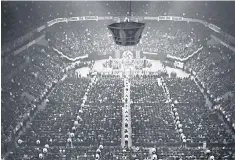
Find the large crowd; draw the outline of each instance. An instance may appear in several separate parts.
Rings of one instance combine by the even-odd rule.
[[[178,135],[175,130],[174,121],[170,111],[170,106],[166,103],[166,99],[162,87],[158,85],[159,81],[157,79],[148,77],[145,78],[141,77],[139,79],[137,78],[131,80],[131,98],[133,102],[133,106],[131,106],[132,129],[133,135],[132,137],[133,145],[140,146],[144,145],[145,146],[171,146],[178,145],[180,139]]]
[[[77,22],[61,23],[57,24],[50,29],[47,34],[50,41],[52,41],[52,46],[54,47],[69,57],[76,57],[88,54],[108,55],[112,55],[114,51],[118,49],[125,50],[125,47],[115,45],[111,33],[106,26],[112,23],[112,21],[97,21],[95,22]],[[138,50],[148,52],[161,53],[165,55],[169,55],[181,58],[186,58],[199,48],[201,44],[205,42],[208,35],[209,31],[199,23],[175,22],[168,21],[166,22],[154,22],[148,21],[143,33],[140,43],[131,49]],[[185,23],[183,28],[182,23]]]
[[[117,48],[113,41],[111,34],[108,30],[107,25],[112,22],[90,22],[86,23],[82,22],[72,22],[64,24],[59,24],[55,26],[54,25],[52,29],[53,31],[52,32],[48,31],[48,39],[52,42],[53,46],[67,56],[72,58],[81,56],[86,54],[111,55],[113,51]]]
[[[71,76],[66,74],[65,69],[69,64],[63,61],[59,55],[50,48],[54,47],[69,57],[73,58],[87,54],[112,54],[113,50],[118,49],[114,44],[105,24],[96,22],[89,22],[92,24],[62,24],[68,28],[49,33],[47,37],[51,42],[52,46],[47,48],[37,45],[32,46],[18,55],[10,57],[4,61],[2,72],[3,79],[2,88],[2,122],[1,120],[3,152],[9,152],[7,159],[31,160],[35,159],[46,159],[50,160],[57,159],[121,159],[125,157],[143,159],[150,156],[146,148],[151,147],[157,148],[156,152],[159,158],[186,159],[202,159],[212,154],[216,159],[234,159],[234,133],[229,128],[217,110],[213,110],[205,99],[205,95],[201,92],[191,77],[187,78],[169,77],[164,74],[162,78],[151,76],[138,76],[129,79],[130,84],[132,135],[132,143],[135,148],[120,148],[122,124],[122,108],[124,104],[124,84],[123,77],[111,75],[102,76],[90,74],[86,77]],[[160,26],[150,23],[146,26],[141,43],[136,47],[149,52],[160,52],[181,58],[185,58],[194,52],[200,45],[207,42],[209,35],[205,30],[200,31],[200,26],[195,26],[188,23],[182,28],[171,22],[166,22]],[[215,46],[205,45],[202,51],[187,61],[184,66],[196,72],[195,74],[214,98],[220,98],[229,92],[235,95],[234,86],[235,73],[233,61],[234,57],[230,50],[220,45]],[[226,98],[222,98],[220,105],[222,112],[235,125],[234,96]],[[15,133],[18,124],[25,129],[16,138],[10,152],[7,145]],[[48,90],[52,89],[46,100],[46,104],[39,105],[43,96]],[[169,90],[171,100],[168,99],[163,85],[163,78]],[[202,147],[205,143],[208,150],[205,154]],[[26,124],[21,122],[26,119],[31,119]],[[182,133],[185,138],[181,139]],[[73,28],[80,26],[77,30]],[[101,29],[98,33],[97,28]]]
[[[2,77],[4,77],[2,83],[2,98],[1,102],[2,106],[2,119],[1,123],[2,129],[2,137],[5,137],[5,141],[13,132],[18,123],[19,123],[31,112],[29,111],[35,107],[30,103],[39,101],[44,93],[51,87],[53,82],[58,80],[62,74],[61,70],[65,64],[61,61],[59,57],[45,48],[43,47],[35,46],[30,48],[14,58],[4,62],[2,73]],[[20,64],[18,63],[23,62]]]
[[[228,117],[230,123],[235,126],[235,122],[232,115],[235,115],[234,109],[234,105],[235,101],[234,102],[235,85],[234,81],[235,77],[234,63],[233,62],[235,57],[233,52],[220,44],[215,45],[211,45],[205,46],[203,50],[188,61],[185,66],[186,69],[190,69],[192,73],[195,75],[205,89],[206,88],[205,92],[206,92],[214,99],[222,101],[222,102],[219,108],[222,112],[227,119]]]
[[[205,87],[209,90],[212,95],[216,98],[225,94],[229,91],[233,91],[234,93],[234,85],[235,85],[233,81],[235,73],[233,60],[234,62],[234,54],[227,48],[221,45],[217,45],[211,46],[210,45],[205,47],[202,51],[191,59],[186,63],[186,67],[192,69],[196,74],[200,80],[204,83]]]
[[[186,78],[182,79],[170,78],[172,79],[167,79],[167,84],[169,88],[170,93],[175,105],[178,112],[179,119],[181,120],[183,126],[182,128],[185,133],[188,142],[193,143],[202,143],[205,141],[210,144],[217,145],[233,143],[234,141],[230,132],[227,127],[222,121],[221,119],[215,111],[210,110],[209,106],[206,102],[203,95],[200,91],[196,85],[190,78]]]

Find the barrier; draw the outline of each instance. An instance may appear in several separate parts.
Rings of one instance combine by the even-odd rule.
[[[208,26],[209,28],[218,33],[220,33],[220,31],[221,29],[215,25],[210,23]]]
[[[16,55],[20,53],[28,47],[26,45],[24,46],[19,49],[13,52],[15,53],[12,54]]]
[[[35,43],[36,43],[42,39],[45,38],[45,34],[41,36],[36,39],[35,38]]]
[[[26,45],[27,47],[28,48],[34,44],[35,44],[35,40],[32,41]]]
[[[224,42],[220,39],[216,37],[213,35],[211,35],[212,38],[217,41],[224,46],[231,50],[235,53],[235,48]]]

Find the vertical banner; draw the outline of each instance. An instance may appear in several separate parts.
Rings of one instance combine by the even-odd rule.
[[[118,59],[120,58],[120,50],[115,50],[115,58]]]
[[[140,50],[137,50],[136,53],[136,59],[140,59]]]

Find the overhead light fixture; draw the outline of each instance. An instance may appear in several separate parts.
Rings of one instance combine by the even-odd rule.
[[[130,46],[137,45],[139,42],[142,36],[142,33],[144,29],[145,25],[145,23],[135,22],[129,21],[129,20],[127,17],[126,20],[123,22],[115,23],[108,25],[108,28],[111,32],[114,40],[117,45],[126,46]],[[129,17],[133,16],[132,15],[131,10],[131,0],[130,2],[130,6]]]

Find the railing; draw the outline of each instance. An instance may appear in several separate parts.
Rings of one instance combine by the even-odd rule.
[[[11,50],[12,50],[12,45],[15,50],[14,46],[15,46],[26,39],[27,39],[28,36],[32,36],[35,33],[40,33],[44,31],[55,24],[65,22],[67,23],[73,21],[91,21],[108,20],[112,20],[118,22],[122,21],[126,18],[125,17],[121,17],[105,16],[100,17],[96,16],[81,16],[79,17],[61,18],[57,18],[47,22],[46,24],[39,27],[35,30],[23,36],[17,40],[7,47],[5,47],[3,46],[4,49],[2,51],[2,56]],[[200,23],[214,31],[214,32],[222,34],[225,34],[219,27],[213,24],[206,22],[202,20],[195,19],[182,17],[172,16],[168,16],[148,17],[138,16],[134,16],[130,18],[132,22],[133,21],[153,20],[156,21],[180,21],[193,22]],[[235,38],[230,38],[233,39],[235,42]]]

